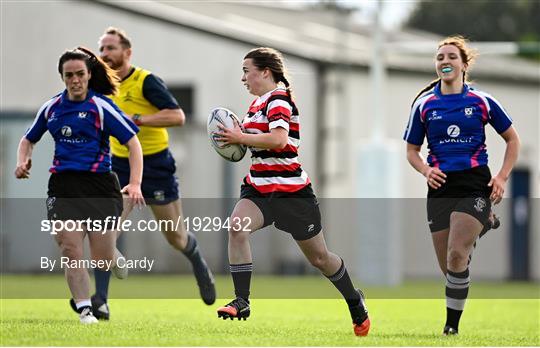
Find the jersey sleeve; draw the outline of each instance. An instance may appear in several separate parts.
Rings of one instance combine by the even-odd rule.
[[[269,101],[267,108],[267,116],[269,124],[269,130],[271,130],[279,127],[283,128],[289,132],[289,125],[292,112],[292,107],[290,103],[286,100],[282,99],[274,99]]]
[[[403,139],[407,142],[411,144],[418,145],[422,145],[426,134],[424,124],[421,119],[420,105],[419,103],[415,103],[412,108],[408,123],[404,134]]]
[[[152,74],[148,74],[143,83],[143,96],[153,105],[160,110],[167,109],[179,109],[180,107],[177,101],[168,89],[164,82],[158,77]]]
[[[37,143],[41,138],[44,133],[48,130],[47,125],[47,119],[46,114],[49,109],[50,104],[54,102],[54,99],[47,102],[39,109],[33,122],[31,126],[27,130],[25,134],[26,139],[27,139],[32,143]]]
[[[512,120],[506,111],[498,101],[492,97],[488,95],[487,99],[490,108],[489,115],[489,119],[488,121],[499,134],[507,130],[512,124]]]
[[[120,144],[125,144],[134,136],[138,133],[139,129],[113,102],[108,102],[102,99],[101,98],[100,103],[103,109],[103,130],[119,140]]]

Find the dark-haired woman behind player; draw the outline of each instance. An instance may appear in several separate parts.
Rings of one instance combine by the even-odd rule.
[[[140,186],[142,174],[142,150],[136,135],[138,129],[106,95],[116,93],[117,80],[115,72],[89,50],[81,47],[63,53],[59,59],[58,70],[67,89],[44,103],[37,113],[34,122],[20,141],[18,149],[18,159],[15,175],[18,179],[29,178],[30,173],[32,149],[46,131],[50,132],[55,142],[54,157],[48,187],[47,207],[49,220],[84,220],[91,219],[93,228],[98,225],[93,223],[99,219],[101,227],[113,217],[119,217],[122,211],[122,191],[138,204],[144,204]],[[55,236],[63,257],[68,257],[70,266],[75,261],[78,267],[65,267],[66,278],[82,324],[92,324],[98,322],[92,312],[89,290],[89,276],[87,270],[77,263],[83,259],[83,239],[88,235],[92,260],[112,263],[115,246],[116,231],[90,232],[84,227],[82,231],[61,230]],[[116,176],[111,171],[111,161],[109,149],[109,134],[130,148],[131,175],[129,184],[121,190]]]
[[[487,93],[474,89],[467,84],[467,72],[474,59],[474,53],[467,46],[465,39],[455,35],[440,42],[437,50],[435,66],[438,79],[422,90],[415,98],[404,138],[407,142],[407,159],[414,168],[426,177],[428,186],[427,214],[433,242],[439,265],[446,278],[446,297],[447,317],[443,335],[457,334],[459,322],[468,294],[470,280],[468,262],[475,242],[490,217],[491,203],[498,204],[502,199],[506,183],[517,158],[520,144],[518,136],[508,115],[499,102]],[[491,125],[506,142],[506,149],[502,166],[498,173],[492,177],[489,169],[485,141],[485,127],[487,123]],[[423,138],[427,138],[429,153],[426,164],[420,153]]]
[[[310,263],[321,271],[338,289],[348,304],[353,323],[354,333],[359,336],[367,336],[370,324],[362,293],[354,288],[342,259],[327,249],[323,235],[319,207],[308,177],[298,161],[299,131],[299,112],[292,97],[281,54],[272,48],[257,48],[252,50],[244,57],[242,81],[250,93],[257,96],[249,108],[248,113],[243,122],[246,133],[242,132],[239,126],[232,129],[221,128],[221,140],[228,144],[243,144],[251,147],[252,157],[252,164],[241,188],[241,196],[235,207],[230,221],[249,221],[248,226],[232,226],[229,232],[228,248],[230,267],[235,289],[236,298],[228,304],[218,309],[218,316],[224,318],[247,318],[250,314],[250,282],[252,270],[252,258],[249,240],[250,233],[274,223],[276,227],[291,234]],[[286,88],[279,87],[278,83],[283,83]]]

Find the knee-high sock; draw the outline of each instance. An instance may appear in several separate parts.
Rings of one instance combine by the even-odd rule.
[[[453,272],[449,270],[447,271],[446,292],[445,290],[446,295],[447,317],[446,325],[449,325],[457,330],[459,325],[459,321],[465,305],[466,300],[468,295],[470,279],[469,274],[469,268],[462,272]]]
[[[200,252],[199,253],[198,243],[195,236],[192,232],[188,232],[188,238],[186,246],[182,252],[190,261],[191,263],[195,263],[200,262],[201,258],[202,258]]]
[[[253,263],[246,263],[244,264],[230,264],[230,270],[233,280],[235,290],[235,294],[237,297],[241,297],[248,301],[250,293],[250,283],[253,267]]]
[[[106,302],[108,297],[108,292],[109,282],[111,274],[111,271],[103,271],[96,268],[95,267],[94,272],[96,291],[96,295]]]
[[[360,301],[360,296],[357,290],[355,289],[349,276],[343,260],[341,260],[341,265],[337,272],[332,275],[327,277],[339,291],[350,306],[357,305]]]

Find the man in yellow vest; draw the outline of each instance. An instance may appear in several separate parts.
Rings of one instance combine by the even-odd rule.
[[[168,148],[168,138],[167,127],[182,126],[185,121],[184,113],[162,80],[147,70],[131,65],[131,42],[124,31],[110,26],[99,39],[99,49],[102,59],[112,68],[116,70],[121,81],[118,94],[110,97],[139,127],[140,131],[137,135],[142,145],[144,164],[142,186],[142,192],[156,219],[176,222],[182,214],[182,207],[179,199],[178,184],[175,174],[176,168],[175,161]],[[167,229],[162,231],[168,242],[176,249],[180,251],[190,260],[203,302],[209,305],[214,303],[216,295],[213,276],[202,255],[194,235],[186,230],[184,224],[180,222],[178,231],[166,223]],[[96,295],[92,296],[94,312],[98,318],[108,319],[107,293],[110,273],[96,271]],[[117,174],[121,183],[129,179],[128,149],[115,139],[111,138],[112,163],[113,169]],[[128,205],[122,216],[127,216],[133,207]]]

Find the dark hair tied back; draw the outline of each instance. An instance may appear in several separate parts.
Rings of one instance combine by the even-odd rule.
[[[288,95],[292,98],[292,90],[289,82],[286,77],[287,73],[286,69],[284,65],[284,60],[282,54],[278,51],[272,48],[266,47],[261,47],[250,50],[245,56],[244,59],[252,59],[253,63],[257,68],[262,70],[267,68],[271,71],[273,78],[276,83],[283,82],[286,88]]]
[[[284,75],[282,75],[280,81],[281,79],[281,83],[282,81],[287,88],[288,86],[289,88],[290,84],[287,79]]]
[[[91,76],[91,77],[88,83],[89,88],[99,93],[106,95],[111,95],[116,94],[119,81],[119,79],[115,71],[110,68],[103,60],[95,55],[92,51],[84,47],[80,46],[72,50],[65,51],[59,59],[58,66],[58,71],[63,78],[63,68],[65,63],[70,60],[79,60],[84,61],[87,68]]]
[[[86,48],[82,46],[78,46],[77,49],[78,50],[84,52],[88,57],[88,61],[90,64],[89,70],[90,70],[98,64],[99,64],[97,57],[95,56],[93,52]]]

